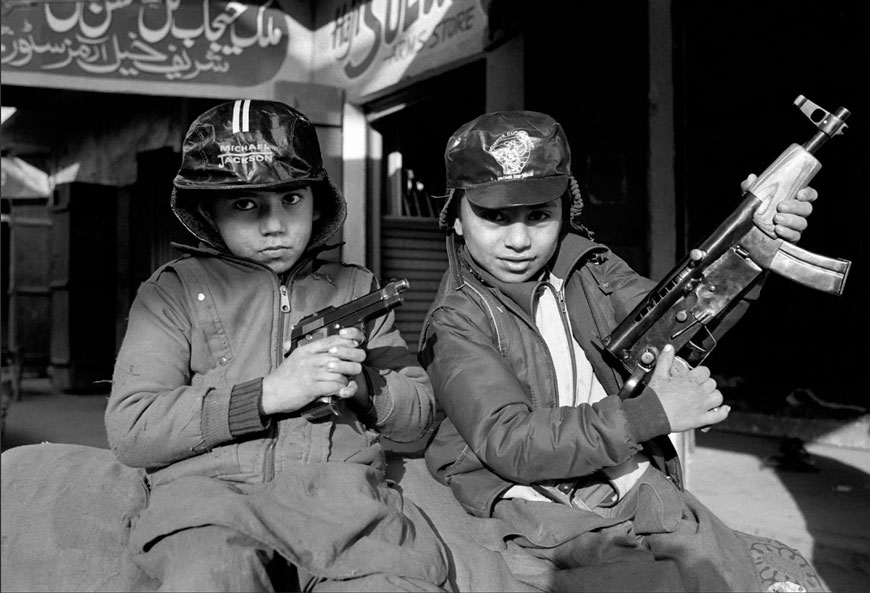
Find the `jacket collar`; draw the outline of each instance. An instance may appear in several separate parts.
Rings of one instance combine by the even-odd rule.
[[[568,232],[560,239],[559,246],[556,253],[550,262],[550,268],[555,277],[565,279],[573,269],[577,267],[581,261],[587,258],[596,258],[598,253],[605,251],[606,247],[591,240],[586,237],[573,232]]]
[[[485,285],[508,297],[510,301],[529,317],[533,319],[533,306],[535,293],[540,283],[548,277],[550,272],[563,279],[586,258],[606,249],[602,246],[579,234],[568,232],[561,237],[557,251],[549,263],[535,279],[520,283],[503,283],[473,261],[463,243],[457,240],[455,233],[450,233],[447,238],[448,263],[454,290],[459,290],[466,282],[469,274]]]

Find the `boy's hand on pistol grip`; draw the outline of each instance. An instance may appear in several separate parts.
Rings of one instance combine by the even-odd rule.
[[[362,330],[356,327],[350,327],[339,330],[339,336],[352,340],[356,344],[351,350],[343,346],[334,346],[332,350],[334,354],[343,360],[351,362],[342,366],[343,372],[349,380],[347,386],[333,395],[343,399],[353,398],[360,405],[365,406],[370,396],[366,387],[366,382],[362,375],[363,371],[361,363],[366,359],[367,353],[361,347],[365,339],[365,335]]]
[[[675,354],[672,345],[666,345],[660,354],[648,384],[657,394],[668,419],[672,432],[679,432],[713,425],[726,419],[730,410],[729,406],[723,404],[723,396],[716,386],[715,380],[711,378],[709,369],[703,365],[690,369],[684,364],[675,366]]]
[[[357,328],[343,328],[338,334],[307,342],[301,342],[283,361],[277,369],[263,379],[262,409],[264,414],[288,413],[301,409],[317,398],[330,395],[346,398],[356,395],[359,385],[352,379],[362,372],[362,364],[367,354],[360,346],[364,339],[364,333]],[[290,348],[290,342],[285,342],[285,349]]]

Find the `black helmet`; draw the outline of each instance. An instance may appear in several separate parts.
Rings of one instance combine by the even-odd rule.
[[[213,227],[202,217],[197,206],[205,191],[219,192],[230,190],[274,190],[307,185],[311,187],[320,216],[314,224],[309,247],[320,246],[341,227],[346,216],[346,203],[339,190],[330,180],[323,166],[319,143],[314,125],[302,113],[280,102],[248,99],[225,102],[208,110],[195,119],[189,128],[183,143],[181,166],[174,180],[171,204],[176,216],[195,236],[215,246],[223,246],[223,242]]]

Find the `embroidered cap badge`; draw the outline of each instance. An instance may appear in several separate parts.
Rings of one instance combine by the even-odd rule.
[[[500,180],[526,177],[532,174],[522,172],[529,160],[533,143],[527,132],[522,130],[515,130],[500,135],[489,147],[484,149],[487,153],[491,154],[503,169],[504,175],[497,178]]]

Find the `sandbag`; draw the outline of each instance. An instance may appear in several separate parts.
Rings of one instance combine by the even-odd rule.
[[[66,444],[44,444],[15,447],[0,455],[2,474],[0,572],[0,591],[156,591],[158,584],[135,565],[127,549],[130,519],[146,505],[148,494],[139,472],[119,463],[108,449]],[[512,577],[502,554],[505,548],[498,520],[475,518],[465,512],[448,489],[429,476],[423,458],[390,455],[387,474],[423,512],[448,548],[450,585],[456,591],[528,591],[533,589]],[[739,533],[749,547],[766,590],[787,590],[787,582],[800,583],[809,591],[825,590],[815,571],[799,552],[773,539]]]
[[[155,591],[158,585],[134,564],[126,549],[130,518],[147,504],[147,491],[138,471],[120,464],[108,449],[76,445],[50,443],[15,447],[1,453],[2,491],[0,514],[2,541],[0,548],[0,589],[6,591]]]

